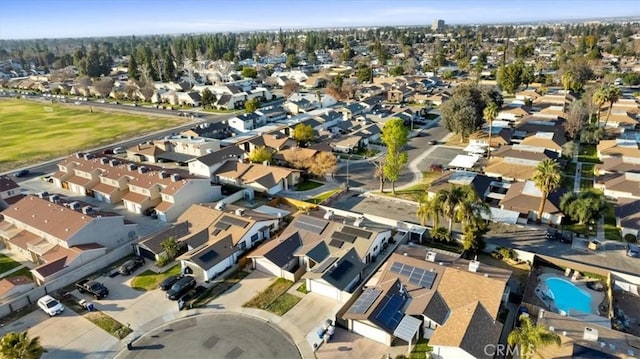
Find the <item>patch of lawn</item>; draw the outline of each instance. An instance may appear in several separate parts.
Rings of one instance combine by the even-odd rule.
[[[428,353],[432,352],[433,348],[428,345],[429,341],[428,339],[422,338],[415,344],[415,345],[409,356],[409,359],[423,359],[427,357],[427,353]]]
[[[115,337],[121,340],[133,331],[111,317],[101,312],[90,312],[85,315],[85,317],[96,325]]]
[[[174,275],[180,274],[181,270],[180,264],[177,264],[172,267],[166,271],[162,273],[158,273],[150,270],[146,270],[133,278],[131,282],[131,287],[138,290],[145,291],[149,291],[157,288],[160,283],[169,276]]]
[[[301,299],[300,297],[288,293],[284,293],[277,298],[272,303],[272,304],[267,307],[266,310],[277,315],[282,316],[297,304]]]
[[[315,204],[320,204],[333,195],[339,191],[341,190],[339,189],[335,189],[320,194],[315,197],[305,200],[305,202],[307,202]]]
[[[309,292],[306,287],[306,281],[305,281],[296,289],[297,291],[304,294],[308,294]]]
[[[573,191],[575,178],[573,177],[565,176],[564,173],[561,177],[561,182],[560,187],[563,188],[570,189],[568,190]]]
[[[571,223],[572,224],[567,224],[563,226],[563,230],[566,230],[574,232],[578,234],[580,234],[586,237],[588,237],[596,234],[595,230],[596,230],[595,226],[594,226],[592,231],[589,231],[589,228],[587,224]]]
[[[593,178],[594,176],[594,171],[595,165],[593,164],[582,164],[581,169],[581,177],[586,178]]]
[[[604,216],[604,224],[605,238],[608,240],[612,240],[621,241],[622,237],[619,229],[616,224],[615,207],[615,203],[607,202],[607,209]]]
[[[314,189],[322,186],[323,184],[318,182],[312,181],[306,181],[297,185],[295,190],[298,191],[306,191]]]
[[[0,126],[3,141],[0,153],[0,171],[18,167],[25,164],[66,155],[73,152],[110,143],[139,134],[147,133],[181,124],[186,120],[118,112],[104,112],[100,108],[88,106],[80,106],[46,103],[14,99],[2,99],[0,103],[2,110],[2,119]],[[25,146],[25,140],[29,142],[30,146]]]
[[[596,145],[588,144],[580,144],[580,148],[578,157],[578,161],[581,162],[597,163],[601,163],[597,155],[597,152]]]
[[[568,176],[575,176],[577,165],[575,162],[568,162],[564,168],[563,171],[564,174]]]
[[[241,269],[237,269],[231,273],[223,280],[217,284],[210,287],[193,303],[192,307],[201,307],[205,305],[214,299],[218,297],[245,278],[249,273]]]
[[[5,254],[0,254],[0,274],[4,273],[8,271],[18,267],[22,265],[8,256],[4,255]]]
[[[293,285],[293,282],[283,278],[279,278],[262,292],[257,294],[254,298],[243,304],[243,307],[249,307],[261,309],[266,309],[273,303]]]
[[[33,277],[31,272],[29,268],[28,267],[24,267],[2,278],[11,278],[21,276],[25,276],[33,280]]]

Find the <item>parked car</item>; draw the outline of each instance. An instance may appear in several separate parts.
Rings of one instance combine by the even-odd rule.
[[[76,287],[80,293],[89,293],[93,295],[97,299],[101,299],[106,297],[109,293],[109,291],[102,283],[88,279],[84,279],[76,283]]]
[[[627,256],[636,258],[640,258],[640,248],[638,245],[634,244],[627,244]]]
[[[207,289],[203,286],[196,286],[196,287],[190,290],[183,295],[178,299],[179,309],[181,310],[189,307],[190,303],[194,301],[202,295],[206,290]]]
[[[118,268],[118,272],[121,274],[125,275],[129,275],[130,274],[140,267],[144,265],[145,261],[143,257],[138,256],[133,259],[129,260],[124,263]]]
[[[14,174],[15,177],[23,177],[27,176],[30,172],[30,171],[26,169],[22,169]]]
[[[558,240],[559,238],[559,234],[560,234],[556,229],[550,228],[546,231],[545,235],[545,239],[550,240]]]
[[[155,210],[155,207],[149,207],[151,208],[147,208],[143,213],[145,216],[149,216],[155,219],[156,217],[157,219],[157,214]]]
[[[57,300],[49,295],[45,295],[39,299],[37,303],[40,308],[46,313],[50,316],[54,316],[63,312],[65,307]]]
[[[437,172],[443,172],[444,170],[444,169],[443,165],[439,164],[432,164],[430,167],[430,171]]]
[[[559,238],[559,242],[571,244],[573,241],[574,232],[562,232]]]
[[[168,277],[159,284],[159,286],[162,291],[166,291],[170,289],[177,281],[183,277],[181,274],[177,274],[179,275],[173,275]]]
[[[126,150],[122,147],[117,147],[113,149],[113,154],[122,154],[126,153]]]
[[[194,278],[190,276],[184,276],[173,284],[166,294],[168,299],[172,300],[176,300],[187,292],[192,289],[196,286],[196,282]]]
[[[436,140],[432,140],[428,141],[428,144],[431,145],[437,145],[438,143],[438,141]]]

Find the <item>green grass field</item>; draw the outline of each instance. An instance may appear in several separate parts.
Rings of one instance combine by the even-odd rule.
[[[20,263],[3,254],[0,254],[0,274],[13,269],[21,265]]]
[[[30,162],[63,156],[78,150],[83,150],[141,134],[176,126],[184,122],[183,120],[113,112],[90,111],[90,106],[80,106],[42,103],[12,99],[0,101],[0,132],[2,136],[2,151],[0,151],[0,170],[8,170]]]

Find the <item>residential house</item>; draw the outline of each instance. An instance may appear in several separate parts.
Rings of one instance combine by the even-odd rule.
[[[5,175],[0,177],[0,210],[6,209],[9,205],[14,203],[22,197],[20,186],[9,176]]]
[[[173,136],[160,140],[150,141],[131,147],[127,149],[127,157],[132,160],[137,162],[160,163],[165,162],[186,163],[193,158],[207,154],[216,151],[220,149],[220,142],[212,139],[201,137],[192,138],[194,137]]]
[[[299,278],[303,272],[308,290],[342,302],[348,300],[351,296],[355,285],[361,278],[361,273],[364,266],[374,261],[391,238],[391,232],[389,228],[367,221],[363,218],[340,218],[333,216],[332,211],[326,211],[323,218],[307,215],[298,215],[278,238],[266,243],[250,255],[254,268],[263,272],[286,278]]]
[[[528,100],[534,101],[543,96],[541,94],[537,92],[537,89],[525,89],[525,90],[517,92],[515,95],[517,100],[523,100],[521,101]]]
[[[498,343],[503,326],[496,321],[501,304],[508,298],[509,288],[506,284],[511,275],[510,271],[488,266],[477,261],[461,260],[456,254],[443,251],[435,251],[427,247],[402,245],[396,252],[392,254],[366,286],[358,298],[343,315],[349,330],[386,345],[392,345],[397,339],[414,344],[420,337],[425,337],[434,348],[433,354],[440,358],[491,358],[483,349],[485,345]]]
[[[201,105],[201,97],[200,93],[191,91],[193,92],[177,92],[175,93],[177,97],[178,104],[185,106],[198,107]]]
[[[518,182],[511,184],[508,190],[499,204],[501,209],[519,212],[520,214],[518,222],[526,224],[530,221],[534,221],[538,220],[539,216],[538,210],[542,196],[542,192],[538,188],[533,181],[528,180],[525,182]],[[560,209],[560,200],[567,190],[563,188],[559,188],[547,196],[545,203],[541,221],[548,224],[559,225],[562,221],[564,214]]]
[[[287,114],[281,106],[278,105],[276,106],[263,107],[255,111],[256,114],[263,118],[265,118],[267,123],[275,122],[286,118]]]
[[[356,102],[353,102],[341,107],[337,108],[336,107],[336,111],[343,114],[343,118],[347,120],[351,120],[356,118],[358,116],[365,114],[369,108],[364,104]]]
[[[617,227],[621,228],[621,233],[623,237],[630,234],[637,238],[640,237],[640,198],[631,198],[619,197],[615,206],[615,214]]]
[[[299,183],[301,180],[301,172],[297,170],[281,167],[258,164],[248,164],[236,161],[226,161],[224,164],[212,172],[212,181],[219,184],[229,184],[237,186],[253,188],[256,192],[274,194],[284,190],[288,190]]]
[[[598,157],[603,161],[608,158],[621,157],[626,157],[629,159],[634,158],[630,161],[640,160],[640,149],[639,142],[635,140],[625,139],[616,139],[612,140],[601,140],[596,147]]]
[[[627,198],[640,199],[640,173],[626,172],[620,173],[612,173],[597,177],[594,186],[594,188],[602,190],[607,198],[615,199],[620,198]]]
[[[565,129],[565,122],[564,120],[552,115],[544,115],[537,113],[538,114],[523,117],[522,119],[515,124],[512,136],[512,142],[519,143],[527,137],[532,136],[539,132],[557,132],[564,137]]]
[[[275,154],[272,159],[276,165],[287,167],[298,168],[299,165],[304,164],[310,164],[314,157],[320,151],[313,149],[309,148],[295,147],[291,147],[279,151]]]
[[[565,135],[557,132],[536,132],[536,133],[526,137],[520,142],[521,145],[544,149],[553,151],[559,154],[562,153],[564,144],[567,143]]]
[[[241,160],[246,153],[237,146],[228,146],[222,148],[219,150],[196,158],[188,162],[189,173],[195,175],[202,176],[208,178],[213,178],[213,174],[216,170],[219,167],[229,160]]]
[[[639,115],[634,113],[621,110],[612,110],[607,122],[607,115],[602,115],[600,120],[603,126],[606,120],[606,127],[616,128],[635,129],[640,123],[639,119]]]
[[[501,126],[495,123],[499,121],[495,121],[491,129],[492,132],[491,137],[491,144],[489,144],[489,129],[487,125],[482,130],[475,132],[469,136],[469,145],[476,146],[485,147],[489,146],[495,149],[511,144],[511,138],[513,131],[512,129],[506,126]]]
[[[447,189],[452,186],[471,186],[479,197],[483,200],[485,199],[489,192],[490,186],[496,179],[476,172],[464,171],[447,171],[441,176],[433,181],[427,189],[427,194],[431,197],[435,196],[438,191],[442,189]]]
[[[301,113],[305,113],[313,110],[319,108],[320,104],[316,101],[311,101],[305,98],[303,98],[296,100],[288,100],[282,105],[284,110],[288,113],[293,115]]]
[[[539,147],[534,147],[519,145],[509,145],[500,147],[497,151],[492,151],[491,158],[484,169],[485,175],[493,177],[502,178],[515,181],[525,181],[532,178],[538,164],[545,159],[557,160],[559,157],[558,153]]]
[[[254,112],[238,115],[228,120],[229,127],[234,130],[241,133],[248,132],[253,130],[265,124],[267,120],[262,116]]]
[[[179,242],[185,244],[187,251],[178,257],[184,272],[187,266],[195,277],[207,282],[215,278],[222,272],[236,263],[239,256],[259,243],[270,238],[272,233],[279,229],[279,218],[254,211],[239,208],[229,211],[222,211],[214,208],[214,204],[193,204],[179,217],[175,226],[140,242],[138,246],[138,252],[150,257],[159,257],[164,252],[161,243],[168,238],[173,237]]]
[[[523,106],[509,104],[505,106],[500,110],[496,119],[501,120],[512,122],[516,122],[525,117],[531,115],[530,108]]]
[[[387,91],[387,101],[391,103],[402,103],[408,101],[409,97],[413,95],[415,91],[411,88],[406,86],[399,87],[395,87]]]
[[[365,144],[362,137],[353,135],[354,136],[348,136],[340,138],[330,142],[330,146],[334,152],[347,153],[353,153],[357,152],[365,146]]]
[[[640,172],[640,157],[637,158],[625,156],[617,156],[615,157],[607,157],[603,158],[602,163],[595,165],[595,171],[596,175],[602,175],[611,173],[632,172],[636,173]]]
[[[12,277],[6,277],[0,280],[0,300],[4,301],[5,300],[19,295],[23,293],[31,290],[35,288],[35,284],[29,277],[22,275],[18,276]]]
[[[278,132],[271,133],[256,136],[238,143],[237,146],[244,151],[247,155],[256,149],[263,147],[269,149],[274,153],[284,149],[296,146],[297,144],[295,140],[286,136],[285,136]]]
[[[2,213],[4,218],[0,223],[0,236],[5,248],[22,257],[37,264],[36,268],[31,271],[36,281],[40,284],[105,254],[107,250],[121,245],[137,238],[137,225],[126,221],[123,216],[112,213],[101,212],[86,204],[82,204],[78,201],[66,201],[60,195],[40,196],[28,195],[12,205]]]
[[[228,137],[231,135],[229,127],[227,121],[221,121],[212,123],[209,122],[201,124],[188,130],[186,130],[180,133],[181,136],[190,137],[199,137],[215,139],[223,139]]]

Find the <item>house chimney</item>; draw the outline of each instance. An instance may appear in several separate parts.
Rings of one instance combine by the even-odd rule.
[[[81,208],[81,206],[79,202],[78,201],[74,201],[70,203],[69,202],[69,207],[73,210],[77,210]]]
[[[235,210],[235,214],[239,216],[243,216],[245,212],[245,209],[241,208],[239,208]]]
[[[139,143],[137,146],[137,150],[141,150],[141,146]]]
[[[469,262],[468,269],[471,272],[478,272],[480,266],[480,262],[476,260],[473,260]]]
[[[584,330],[583,335],[583,339],[587,341],[597,342],[598,340],[599,335],[598,334],[598,330],[590,327],[585,327]]]
[[[426,257],[425,260],[431,262],[435,262],[436,257],[436,253],[431,251],[429,251],[426,253]]]

